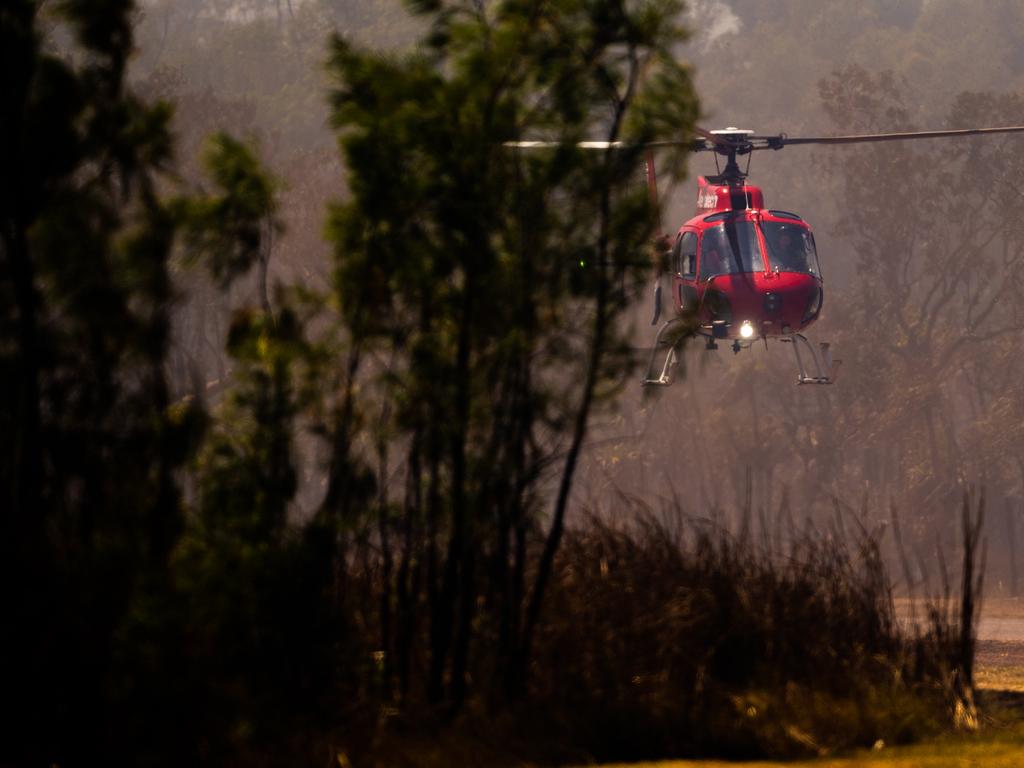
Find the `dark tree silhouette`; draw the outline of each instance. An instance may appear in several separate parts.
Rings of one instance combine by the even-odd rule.
[[[333,210],[330,233],[336,244],[337,298],[349,337],[352,370],[377,382],[393,444],[404,454],[403,501],[381,507],[373,535],[382,557],[381,643],[402,696],[409,694],[413,653],[426,659],[426,695],[458,705],[464,697],[476,627],[485,626],[500,647],[502,684],[511,692],[521,685],[591,414],[627,370],[617,321],[633,296],[655,219],[643,188],[636,183],[641,150],[626,148],[585,155],[571,143],[582,138],[639,141],[687,135],[697,110],[687,72],[671,55],[680,38],[674,2],[647,2],[633,8],[617,3],[519,2],[484,6],[473,2],[425,3],[432,25],[427,49],[401,60],[360,51],[337,39],[330,66],[342,84],[333,96],[334,118],[351,175],[352,199]],[[346,506],[350,476],[343,471],[352,440],[347,396],[335,422],[336,445],[323,515],[341,529],[364,526]],[[502,143],[531,135],[559,139],[565,146],[527,157]],[[416,633],[425,623],[427,635],[422,647]]]
[[[189,591],[174,582],[180,535],[187,525],[177,478],[198,444],[204,423],[202,404],[195,399],[171,403],[164,374],[174,293],[168,263],[178,240],[204,257],[222,277],[266,261],[264,242],[273,225],[273,189],[249,152],[223,136],[207,161],[221,196],[164,201],[157,190],[171,183],[170,106],[141,101],[125,85],[125,70],[131,46],[132,1],[68,0],[45,10],[42,3],[17,0],[0,8],[0,302],[0,425],[0,609],[5,630],[0,638],[0,675],[4,680],[0,761],[30,764],[99,764],[119,754],[196,755],[187,729],[171,744],[146,746],[145,737],[159,732],[170,708],[183,705],[174,661],[189,627],[174,602]],[[252,375],[251,408],[266,428],[251,435],[252,450],[225,451],[220,431],[208,439],[200,507],[205,509],[228,497],[238,506],[239,474],[217,475],[241,454],[272,467],[266,479],[246,486],[256,500],[247,513],[280,529],[294,483],[286,454],[288,391],[281,383],[278,364]],[[243,365],[253,357],[244,339],[260,337],[260,354],[295,335],[291,315],[274,324],[264,306],[261,335],[240,323],[232,344]],[[44,41],[67,39],[61,54]]]
[[[61,762],[70,754],[89,755],[103,738],[104,694],[112,666],[111,636],[134,597],[160,576],[181,524],[173,472],[184,457],[191,421],[170,419],[163,368],[171,290],[167,269],[174,224],[155,194],[156,178],[170,158],[169,107],[141,102],[124,87],[125,69],[131,45],[131,3],[69,0],[44,11],[42,3],[17,0],[0,8],[0,100],[0,328],[0,395],[4,403],[4,438],[0,454],[0,598],[5,628],[0,655],[5,686],[2,719],[9,737],[0,748],[11,757]],[[43,39],[55,33],[70,35],[78,56],[57,56]]]

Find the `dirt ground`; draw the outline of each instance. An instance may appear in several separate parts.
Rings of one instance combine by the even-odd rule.
[[[976,681],[980,688],[1007,690],[1024,692],[1024,598],[989,598],[982,605],[981,620],[978,632],[978,643],[976,659]]]
[[[976,657],[976,682],[981,689],[1013,691],[1024,693],[1024,598],[997,596],[985,598],[982,604],[980,622],[977,633],[978,643]],[[915,620],[922,623],[927,613],[924,601],[918,600],[913,603],[903,597],[895,600],[897,617],[901,623],[908,624]]]

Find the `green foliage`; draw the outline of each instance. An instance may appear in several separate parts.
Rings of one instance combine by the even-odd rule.
[[[211,273],[223,287],[250,270],[254,264],[267,258],[268,239],[282,228],[276,217],[275,184],[262,169],[253,151],[237,140],[221,132],[211,138],[203,157],[204,167],[217,188],[216,194],[205,196],[185,196],[177,201],[175,209],[182,222],[188,256],[194,260],[202,257]]]
[[[110,640],[132,602],[162,569],[181,524],[174,474],[195,438],[196,418],[169,418],[169,399],[163,376],[171,292],[167,269],[175,231],[169,213],[152,194],[160,172],[170,158],[169,107],[145,104],[123,89],[129,43],[129,3],[70,2],[57,5],[48,21],[77,40],[74,56],[61,57],[43,45],[45,26],[37,2],[13,2],[0,8],[1,91],[4,101],[0,129],[0,392],[5,405],[0,463],[0,580],[7,628],[0,649],[7,692],[2,716],[12,737],[3,744],[3,760],[64,761],[64,755],[97,756],[110,701],[104,696],[113,655]]]
[[[633,16],[617,18],[611,5],[507,4],[494,8],[492,18],[477,17],[470,5],[451,4],[436,16],[432,51],[402,59],[361,53],[339,39],[334,43],[331,67],[344,85],[334,95],[333,123],[342,130],[342,143],[351,175],[352,200],[333,212],[329,234],[338,245],[336,285],[341,312],[356,335],[382,336],[409,349],[409,362],[426,370],[401,379],[405,386],[433,388],[468,349],[475,384],[486,388],[500,381],[495,375],[521,349],[559,346],[572,356],[570,313],[587,313],[585,302],[616,280],[633,284],[640,274],[632,265],[654,223],[640,190],[630,189],[639,157],[636,149],[588,157],[568,145],[544,156],[527,157],[503,147],[501,142],[534,132],[571,141],[600,131],[602,121],[610,120],[614,137],[621,136],[623,116],[632,115],[625,137],[638,140],[675,134],[692,121],[695,110],[684,72],[667,50],[679,33],[672,24],[677,6],[645,2]],[[651,72],[648,81],[683,95],[655,110],[651,98],[642,111],[634,111],[640,57]],[[443,409],[456,391],[436,397],[405,393],[402,402],[428,402]],[[551,355],[537,360],[538,367],[561,366],[567,361]],[[616,198],[614,210],[602,211],[612,189]],[[621,312],[623,296],[601,312]],[[580,270],[579,264],[597,263],[596,270]]]
[[[270,318],[238,317],[229,334],[229,352],[241,365],[236,374],[241,385],[231,392],[218,420],[223,426],[215,431],[205,444],[200,460],[199,508],[212,518],[208,524],[224,525],[230,538],[245,541],[251,538],[260,541],[279,537],[284,526],[287,507],[295,491],[296,482],[291,453],[291,429],[296,410],[290,378],[294,353],[288,346],[296,341],[293,315],[284,313],[276,327]]]
[[[214,138],[206,159],[217,193],[165,202],[157,195],[171,161],[170,106],[144,103],[124,87],[124,69],[131,43],[131,3],[74,1],[58,4],[45,26],[35,2],[7,4],[0,10],[0,49],[5,57],[0,82],[6,101],[0,125],[0,365],[5,439],[0,456],[2,596],[7,628],[0,647],[6,690],[3,718],[10,736],[0,748],[0,761],[18,763],[100,763],[130,753],[136,762],[190,762],[245,749],[244,733],[276,694],[311,690],[308,664],[325,664],[308,632],[329,622],[318,619],[329,560],[313,530],[298,538],[287,529],[287,511],[297,483],[292,458],[292,420],[319,357],[302,343],[301,323],[291,311],[240,316],[230,339],[240,383],[211,423],[197,399],[171,402],[164,371],[174,293],[168,265],[176,247],[185,246],[226,284],[258,261],[265,269],[272,237],[279,231],[274,184],[247,147],[225,135]],[[177,479],[199,452],[196,515],[185,518]],[[44,31],[68,35],[70,50],[59,56],[41,44]],[[251,709],[243,708],[227,691],[260,692]],[[183,718],[180,711],[197,701],[211,702]],[[293,385],[300,358],[312,361]],[[277,635],[268,631],[276,620],[285,622]],[[257,666],[265,676],[248,679]]]
[[[584,137],[638,142],[687,134],[697,112],[688,73],[671,54],[681,37],[678,2],[655,0],[631,4],[559,2],[443,3],[420,8],[432,25],[421,51],[399,57],[361,51],[341,38],[333,40],[330,70],[337,80],[332,116],[349,171],[350,198],[332,209],[328,233],[335,246],[335,297],[354,350],[389,362],[368,374],[377,396],[359,398],[364,413],[381,408],[381,429],[405,451],[408,469],[401,517],[393,522],[381,512],[384,594],[407,594],[394,616],[383,616],[381,646],[407,671],[419,653],[430,660],[426,681],[396,672],[401,696],[422,685],[431,700],[460,702],[465,694],[466,664],[477,622],[503,626],[499,642],[512,670],[522,668],[559,538],[580,447],[597,400],[615,391],[628,366],[616,352],[624,343],[618,321],[645,275],[643,253],[657,221],[645,191],[634,183],[642,152],[637,144],[590,155],[573,144]],[[428,638],[392,632],[392,626],[416,627],[418,596],[406,593],[414,583],[427,593],[431,630]],[[550,514],[551,527],[534,554],[524,532],[541,529],[545,520],[541,489],[546,482],[560,488]],[[473,597],[478,578],[492,578],[500,596],[478,621]],[[533,136],[560,141],[559,147],[533,155],[511,150],[503,143]],[[344,496],[342,478],[331,477],[324,512],[337,516]],[[541,557],[534,584],[525,583],[524,563]],[[511,670],[501,685],[514,686],[519,673]],[[378,472],[385,472],[387,451],[379,451]]]
[[[176,620],[186,649],[180,662],[186,686],[182,700],[203,703],[175,729],[190,744],[205,744],[202,760],[214,764],[249,756],[277,761],[312,752],[314,742],[287,747],[295,735],[308,740],[327,695],[340,696],[351,670],[346,663],[337,675],[332,655],[344,647],[346,632],[327,611],[322,598],[331,578],[329,550],[324,550],[314,528],[295,530],[286,517],[296,489],[293,432],[302,389],[300,373],[309,352],[297,317],[286,308],[276,318],[250,313],[238,315],[230,333],[229,352],[235,362],[235,387],[216,411],[214,424],[197,458],[196,513],[175,551],[172,566],[175,580]]]

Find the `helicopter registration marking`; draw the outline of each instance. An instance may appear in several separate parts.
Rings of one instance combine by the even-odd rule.
[[[698,198],[698,208],[716,208],[718,201],[718,194],[709,190],[701,192]]]

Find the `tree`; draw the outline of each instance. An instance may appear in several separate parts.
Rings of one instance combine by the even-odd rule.
[[[426,9],[435,23],[425,50],[401,59],[362,53],[336,39],[331,67],[341,83],[333,107],[354,193],[331,213],[336,279],[331,303],[269,293],[269,239],[279,231],[277,187],[248,148],[221,134],[205,160],[216,189],[168,199],[158,193],[173,188],[169,105],[145,103],[125,86],[133,7],[130,1],[66,0],[49,16],[28,0],[0,9],[4,111],[0,123],[0,390],[9,406],[0,417],[9,439],[0,452],[2,599],[7,631],[0,647],[5,682],[4,721],[13,731],[0,759],[14,763],[99,763],[127,751],[143,762],[218,762],[290,739],[281,701],[300,719],[335,708],[349,692],[426,697],[458,708],[471,672],[506,694],[520,690],[590,415],[615,390],[626,363],[618,320],[639,280],[655,213],[635,179],[641,151],[629,146],[588,156],[572,146],[581,137],[644,140],[686,134],[697,111],[687,73],[669,54],[679,36],[676,2],[510,2],[488,8],[460,2]],[[165,379],[173,288],[169,260],[176,251],[206,264],[223,287],[260,266],[261,306],[236,314],[228,340],[235,374],[231,389],[211,416],[198,397],[173,399]],[[295,446],[305,425],[327,437],[329,476],[321,511],[308,526],[288,519],[300,479]],[[348,629],[369,615],[379,626],[379,671]],[[502,142],[530,134],[565,142],[552,152],[529,157],[507,150]],[[63,55],[41,42],[49,32],[70,37]],[[499,652],[473,656],[475,639],[495,639]],[[392,473],[394,454],[403,455],[407,469]]]
[[[4,439],[0,452],[0,598],[6,628],[0,646],[3,679],[4,761],[64,762],[67,755],[95,756],[104,737],[105,691],[113,661],[111,639],[132,601],[163,578],[166,561],[180,528],[179,494],[173,475],[186,455],[194,424],[187,408],[172,419],[163,369],[171,291],[167,265],[175,231],[171,216],[156,195],[157,180],[171,158],[168,105],[142,103],[124,87],[131,40],[131,3],[69,0],[48,11],[32,0],[14,0],[0,8],[0,99],[0,391]],[[60,56],[45,41],[47,34],[68,34],[76,56]]]
[[[204,441],[196,516],[188,516],[178,481],[200,442],[207,418],[197,397],[172,402],[165,375],[173,291],[169,265],[176,248],[186,247],[226,283],[258,264],[265,278],[270,236],[279,229],[273,185],[247,147],[219,135],[207,159],[217,194],[166,199],[157,192],[173,185],[169,105],[143,102],[124,85],[133,3],[67,0],[49,16],[34,1],[9,4],[0,9],[1,89],[5,107],[0,122],[0,381],[5,439],[0,452],[0,597],[5,627],[0,645],[5,733],[0,762],[15,764],[115,762],[128,753],[141,762],[195,762],[202,738],[212,747],[228,741],[223,723],[167,716],[210,691],[191,677],[195,670],[224,669],[222,648],[203,656],[186,643],[197,637],[238,637],[247,614],[221,610],[217,596],[246,594],[247,580],[263,587],[252,598],[263,635],[286,613],[294,621],[266,647],[256,644],[248,658],[264,659],[282,648],[295,658],[305,619],[319,604],[317,561],[288,538],[284,518],[296,484],[290,459],[295,359],[303,351],[298,321],[288,310],[273,315],[266,290],[257,316],[237,322],[231,344],[240,372],[233,404]],[[287,688],[279,666],[267,665],[250,689]],[[44,46],[44,34],[71,36],[63,54]],[[251,568],[230,575],[230,565],[239,562],[266,566],[255,580]],[[216,617],[198,633],[196,616]]]
[[[876,419],[880,403],[893,417],[871,430],[880,444],[903,445],[906,499],[942,498],[952,504],[960,493],[956,483],[966,473],[994,477],[995,462],[979,462],[964,448],[954,415],[964,409],[974,378],[982,388],[1010,371],[988,363],[998,358],[1002,338],[1019,338],[1024,328],[1018,309],[1021,286],[1018,274],[1024,247],[1018,222],[1002,213],[1000,201],[1012,194],[1018,163],[1000,140],[950,142],[941,147],[905,146],[845,153],[834,162],[842,165],[839,188],[845,207],[860,212],[860,224],[850,220],[840,233],[854,245],[861,280],[847,306],[854,324],[872,339],[856,369],[871,375],[861,391],[872,395],[844,405],[847,420],[856,409],[861,425]],[[838,123],[847,126],[909,124],[898,80],[886,74],[874,76],[852,67],[821,84],[825,104]],[[1019,100],[963,93],[954,100],[948,120],[950,125],[1005,124]],[[884,198],[913,201],[913,205],[892,206]]]
[[[433,22],[425,50],[399,59],[361,51],[336,38],[330,68],[341,84],[333,96],[334,118],[350,173],[351,199],[334,207],[329,231],[336,246],[336,297],[348,337],[349,385],[331,425],[335,443],[323,516],[343,532],[369,526],[350,505],[353,397],[362,400],[361,413],[377,412],[387,436],[376,455],[382,471],[392,450],[402,451],[407,469],[392,481],[383,470],[374,536],[381,560],[381,642],[400,697],[422,684],[431,701],[463,701],[474,636],[494,637],[501,659],[489,670],[499,687],[513,693],[524,679],[531,643],[591,414],[627,372],[618,321],[645,272],[637,266],[656,221],[644,191],[635,183],[642,152],[631,146],[588,155],[572,146],[582,138],[636,141],[687,136],[697,110],[688,73],[671,54],[681,37],[675,0],[633,3],[532,0],[500,3],[440,2],[419,4]],[[507,149],[502,143],[523,137],[542,137],[562,142],[558,149],[530,156]],[[356,377],[374,380],[383,393],[376,402],[356,391]],[[426,680],[411,680],[414,657],[426,665]],[[400,500],[390,501],[390,488],[402,488]]]

